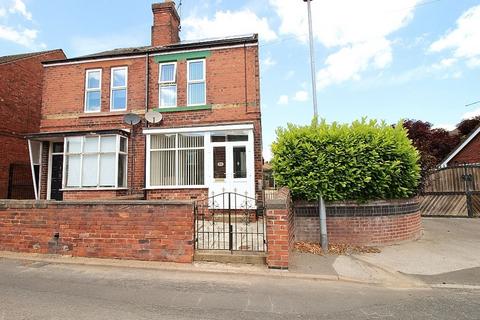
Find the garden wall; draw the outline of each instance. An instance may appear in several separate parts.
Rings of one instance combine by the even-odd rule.
[[[422,234],[421,218],[418,199],[378,201],[374,201],[363,204],[355,202],[338,202],[328,203],[326,207],[327,213],[327,226],[329,242],[333,244],[372,245],[389,245],[409,240],[414,240],[420,238]],[[295,202],[294,206],[295,224],[295,241],[320,242],[318,207],[316,203],[300,202]]]
[[[193,203],[186,201],[118,201],[113,200],[83,201],[30,201],[0,200],[0,251],[7,251],[62,254],[83,257],[112,258],[190,263],[193,259],[193,241],[194,237],[193,222]]]

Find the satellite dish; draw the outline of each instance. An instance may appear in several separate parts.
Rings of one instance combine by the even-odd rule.
[[[163,118],[162,114],[158,112],[154,111],[150,111],[146,113],[145,116],[146,121],[153,124],[159,123]]]
[[[133,126],[139,123],[141,119],[140,118],[137,114],[131,113],[129,113],[125,115],[123,119],[125,123]]]

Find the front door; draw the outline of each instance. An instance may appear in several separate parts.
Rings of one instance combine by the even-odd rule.
[[[51,172],[50,189],[50,199],[59,201],[63,200],[63,192],[61,191],[62,187],[63,169],[63,143],[53,143]]]
[[[211,155],[213,171],[212,181],[209,185],[209,195],[212,196],[224,193],[233,193],[238,194],[250,199],[255,199],[255,186],[254,163],[252,134],[246,134],[242,135],[236,134],[228,134],[224,135],[212,135],[211,146]],[[227,207],[227,198],[223,207]]]

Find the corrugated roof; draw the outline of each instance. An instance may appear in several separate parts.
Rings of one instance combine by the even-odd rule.
[[[125,48],[120,48],[96,53],[63,60],[46,61],[43,63],[47,65],[49,64],[67,62],[72,62],[92,59],[101,58],[109,58],[123,56],[128,56],[140,54],[165,52],[183,50],[203,48],[248,43],[253,43],[258,41],[258,34],[251,34],[249,35],[231,37],[215,38],[193,41],[184,41],[166,46],[145,46]]]
[[[18,60],[35,56],[49,53],[57,51],[59,51],[62,49],[56,49],[52,50],[48,50],[46,51],[34,52],[21,54],[4,56],[0,57],[0,64],[2,64],[12,62]]]

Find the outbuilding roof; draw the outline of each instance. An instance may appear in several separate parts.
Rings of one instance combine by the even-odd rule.
[[[61,51],[61,49],[56,49],[52,50],[48,50],[46,51],[34,52],[21,54],[4,56],[0,57],[0,64],[8,63],[11,62],[23,59],[25,58],[34,57],[34,56],[46,54],[58,51]]]

